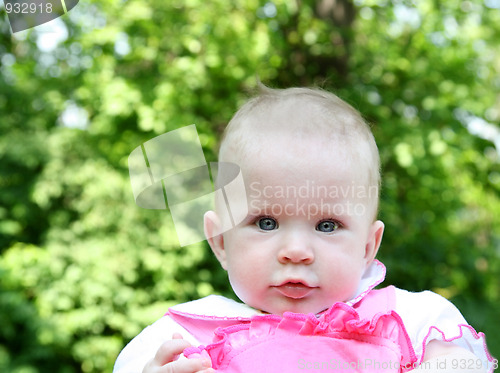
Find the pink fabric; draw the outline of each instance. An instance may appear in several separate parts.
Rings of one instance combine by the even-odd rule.
[[[470,325],[459,325],[460,335],[447,336],[436,326],[430,327],[422,343],[419,362],[416,356],[411,341],[400,317],[396,312],[396,289],[391,286],[378,290],[372,289],[384,279],[385,269],[382,263],[375,261],[374,268],[375,272],[367,275],[362,292],[351,301],[334,305],[328,310],[318,315],[286,314],[282,317],[275,315],[261,315],[250,317],[222,317],[201,315],[169,309],[168,316],[188,331],[196,339],[209,345],[184,350],[184,355],[191,357],[208,357],[212,359],[213,365],[223,372],[272,372],[320,369],[336,370],[354,372],[389,371],[398,371],[396,364],[389,364],[399,353],[401,366],[399,370],[405,372],[418,365],[424,357],[426,345],[432,339],[451,341],[471,351],[484,359],[489,372],[493,372],[495,361],[488,351],[483,333],[477,334]],[[471,339],[477,343],[470,343]]]
[[[170,309],[168,315],[176,322],[183,327],[199,341],[211,341],[214,336],[214,330],[242,323],[248,323],[251,319],[239,317],[238,318],[209,316],[199,315],[182,312]]]
[[[391,309],[394,302],[394,287],[390,287],[380,290],[372,291],[355,308],[343,303],[337,303],[318,317],[312,314],[286,313],[282,316],[276,315],[258,315],[248,319],[231,320],[227,318],[220,320],[227,325],[216,329],[213,343],[205,346],[187,348],[183,353],[190,358],[210,355],[214,369],[220,372],[296,372],[312,369],[332,369],[349,372],[399,372],[409,370],[417,360],[400,317]],[[196,317],[185,323],[193,332],[205,334],[207,323],[213,325],[214,318]]]
[[[429,330],[423,341],[422,346],[423,352],[419,364],[422,362],[422,359],[425,354],[426,347],[429,339],[439,339],[446,342],[452,342],[463,338],[466,333],[469,333],[474,339],[478,340],[478,339],[482,340],[484,350],[486,354],[487,361],[480,361],[478,358],[474,361],[469,360],[465,360],[465,362],[473,367],[482,366],[480,367],[486,369],[488,373],[493,372],[498,366],[498,361],[490,354],[486,345],[486,339],[484,333],[477,333],[474,328],[469,325],[461,324],[457,326],[460,328],[460,334],[451,338],[446,336],[444,332],[437,327],[433,325]],[[430,337],[434,334],[434,338]]]

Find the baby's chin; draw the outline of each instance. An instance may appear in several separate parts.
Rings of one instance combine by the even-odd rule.
[[[259,307],[253,307],[260,310],[264,313],[282,315],[286,312],[298,313],[305,314],[318,314],[326,310],[332,306],[334,302],[330,304],[324,305],[326,304],[317,305],[313,304],[309,304],[306,302],[301,302],[288,301],[284,302],[276,302],[279,304],[266,305],[262,305]]]

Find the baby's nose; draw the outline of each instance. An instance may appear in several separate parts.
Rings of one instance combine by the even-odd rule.
[[[314,253],[309,241],[306,237],[298,233],[294,233],[296,234],[291,234],[283,240],[283,243],[278,255],[278,260],[284,264],[288,263],[303,264],[311,264],[314,260]]]

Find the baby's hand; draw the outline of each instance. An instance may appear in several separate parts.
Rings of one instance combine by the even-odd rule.
[[[148,362],[144,368],[142,373],[213,373],[216,371],[211,368],[211,363],[209,359],[191,359],[177,360],[184,349],[191,346],[189,342],[185,341],[180,334],[177,333],[173,335],[173,339],[165,342],[161,345],[153,359]]]

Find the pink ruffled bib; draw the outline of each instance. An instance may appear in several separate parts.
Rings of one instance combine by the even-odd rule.
[[[384,289],[372,291],[359,303],[353,307],[343,303],[337,303],[317,317],[313,314],[284,313],[283,316],[275,315],[257,315],[247,319],[230,320],[226,318],[207,318],[205,322],[181,315],[192,330],[194,325],[204,334],[218,322],[219,327],[215,329],[213,343],[206,346],[190,347],[183,352],[189,359],[203,356],[211,358],[213,368],[220,372],[283,372],[292,373],[307,370],[333,370],[343,372],[403,372],[411,369],[417,360],[402,321],[391,306],[394,292],[393,286]]]

